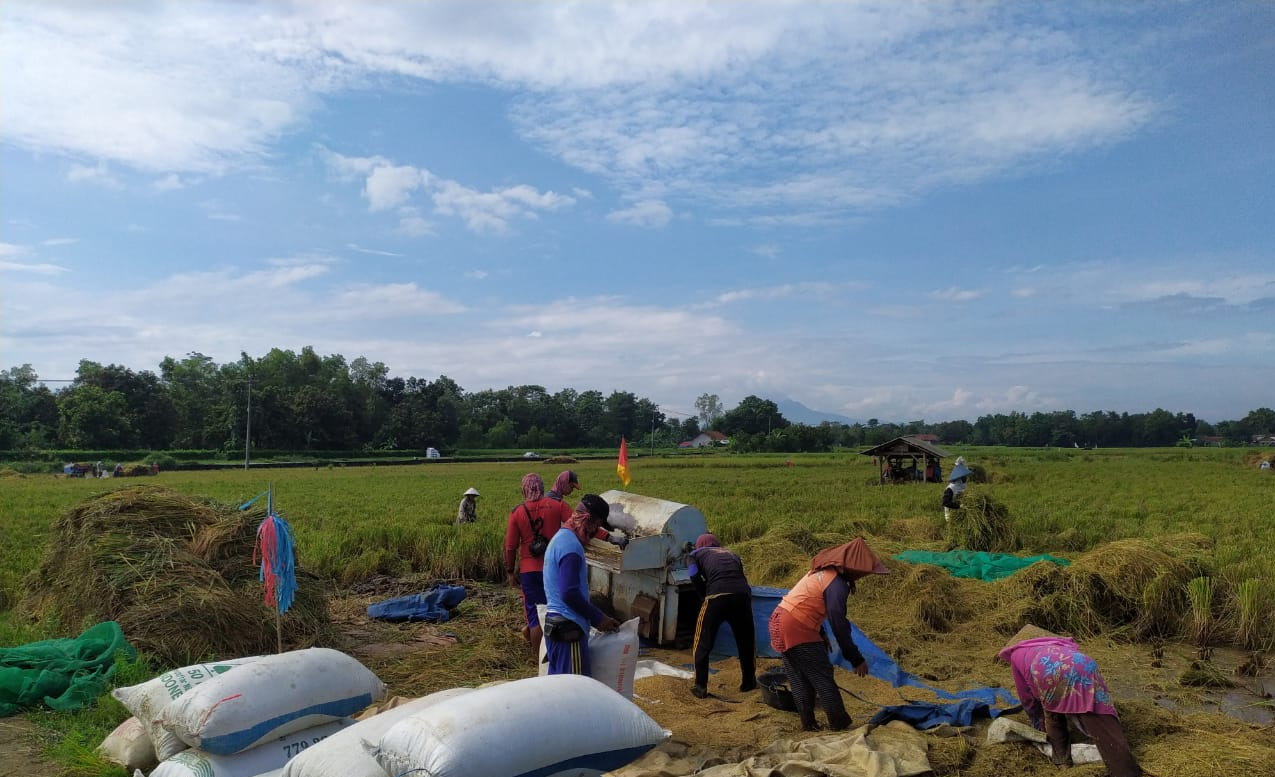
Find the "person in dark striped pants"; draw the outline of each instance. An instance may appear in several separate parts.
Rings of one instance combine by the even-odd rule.
[[[756,688],[755,661],[755,628],[753,620],[750,586],[745,576],[742,561],[738,555],[721,547],[713,534],[705,533],[698,537],[690,557],[689,573],[703,599],[696,626],[693,647],[695,677],[691,692],[695,697],[704,698],[708,695],[707,682],[710,653],[722,622],[729,623],[735,639],[742,677],[739,691],[746,692]]]

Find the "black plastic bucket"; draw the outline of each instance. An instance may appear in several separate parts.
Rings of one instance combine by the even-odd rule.
[[[785,711],[796,712],[797,708],[792,693],[788,686],[786,674],[782,667],[776,666],[763,671],[757,678],[763,701],[774,708]]]

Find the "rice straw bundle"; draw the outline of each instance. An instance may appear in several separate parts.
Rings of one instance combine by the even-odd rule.
[[[235,506],[200,500],[157,486],[131,486],[92,498],[66,512],[53,526],[45,561],[26,579],[23,609],[38,617],[53,617],[72,630],[84,621],[118,620],[132,644],[172,664],[265,652],[274,648],[274,616],[261,603],[261,589],[252,555],[256,527],[264,516],[264,509],[239,512]],[[316,577],[298,574],[300,587],[295,604],[283,621],[284,641],[293,646],[311,645],[325,633],[328,621],[326,598]]]
[[[961,498],[961,510],[953,510],[947,529],[949,542],[959,548],[976,551],[999,552],[1013,552],[1021,546],[1020,540],[1010,521],[1007,508],[994,500],[986,490],[971,486]]]

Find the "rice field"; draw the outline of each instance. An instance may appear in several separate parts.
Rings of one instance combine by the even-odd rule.
[[[1075,553],[1114,539],[1198,532],[1215,540],[1215,562],[1231,576],[1270,577],[1275,568],[1274,477],[1247,465],[1240,449],[1192,449],[1045,451],[992,448],[961,451],[987,472],[987,492],[1007,508],[1027,552]],[[314,572],[348,582],[374,572],[417,571],[480,577],[493,572],[507,510],[519,502],[518,481],[526,471],[538,471],[549,483],[562,467],[522,462],[415,466],[211,472],[167,472],[148,480],[182,492],[237,503],[273,485],[278,505],[296,528],[303,563]],[[634,458],[632,491],[697,505],[726,545],[759,536],[778,525],[797,525],[820,531],[882,533],[893,521],[914,520],[941,522],[940,485],[875,486],[873,467],[865,456],[842,455]],[[12,476],[0,480],[0,531],[9,550],[0,563],[0,580],[7,591],[38,562],[49,526],[58,515],[88,496],[139,480],[114,481]],[[574,463],[587,490],[599,492],[620,486],[611,461]],[[460,495],[470,485],[481,491],[479,524],[457,528],[452,525]]]
[[[1191,532],[1213,540],[1202,571],[1214,578],[1217,595],[1240,589],[1249,600],[1265,598],[1275,572],[1275,477],[1252,466],[1252,453],[1241,449],[1119,449],[1088,451],[974,448],[961,451],[986,477],[978,492],[1005,509],[1024,554],[1048,553],[1072,558],[1102,543],[1129,538],[1154,538]],[[518,462],[212,472],[168,472],[144,480],[193,495],[236,504],[273,485],[277,504],[295,529],[301,566],[341,586],[377,574],[421,573],[442,578],[499,579],[504,525],[509,510],[520,501],[519,480],[526,471],[538,471],[549,484],[564,465]],[[735,546],[762,538],[865,534],[891,552],[912,547],[942,549],[941,485],[876,486],[875,469],[867,456],[829,455],[634,457],[632,491],[698,506],[723,544]],[[53,520],[86,497],[143,479],[116,481],[13,476],[0,479],[0,539],[7,550],[0,562],[0,602],[13,602],[23,577],[38,566]],[[620,486],[611,461],[573,463],[587,491],[599,492]],[[772,559],[768,568],[749,570],[755,583],[787,585],[801,569],[783,559]],[[472,486],[480,491],[478,524],[453,526],[460,493]],[[795,544],[805,554],[808,538]]]
[[[1083,637],[1121,697],[1135,699],[1131,724],[1155,718],[1139,749],[1160,774],[1200,775],[1211,772],[1175,770],[1182,756],[1164,732],[1164,699],[1197,710],[1203,697],[1185,681],[1197,644],[1271,653],[1275,631],[1275,475],[1257,470],[1253,451],[1237,449],[1051,450],[974,448],[959,450],[982,477],[970,493],[1023,555],[1047,553],[1073,561],[1066,569],[1043,562],[995,583],[956,579],[936,567],[887,560],[893,574],[861,585],[851,616],[882,647],[912,670],[952,685],[1005,682],[1004,669],[990,662],[991,649],[1026,620]],[[45,476],[0,476],[0,611],[0,645],[78,632],[78,624],[29,621],[30,612],[10,610],[43,560],[59,518],[95,495],[145,484],[235,505],[273,486],[277,505],[295,528],[300,566],[338,592],[376,575],[498,582],[505,517],[520,500],[519,480],[533,470],[550,483],[565,465],[576,470],[587,492],[620,488],[612,460],[563,465],[529,462],[207,472],[163,472],[157,477],[98,481]],[[853,454],[631,457],[632,491],[697,506],[721,541],[741,554],[753,584],[789,586],[802,574],[812,552],[860,533],[885,557],[906,549],[943,550],[953,535],[942,519],[940,484],[877,485],[877,469],[868,458]],[[447,647],[374,668],[400,693],[424,693],[466,677],[475,682],[528,673],[511,625],[518,618],[516,597],[490,585],[459,630],[475,629],[460,651]],[[77,715],[33,713],[33,720],[70,733],[58,740],[67,751],[60,762],[86,758],[84,769],[67,773],[106,777],[90,748],[120,713],[105,703]],[[937,744],[930,748],[940,775],[1006,774],[1007,762],[967,748],[951,752]],[[1209,756],[1254,775],[1250,762],[1267,760],[1268,750],[1241,751],[1235,741]],[[471,486],[480,491],[478,524],[453,526],[460,495]],[[1212,737],[1240,724],[1216,714],[1190,725]],[[345,597],[340,606],[357,613],[359,597]]]

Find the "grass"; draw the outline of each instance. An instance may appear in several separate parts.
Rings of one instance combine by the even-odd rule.
[[[1153,574],[1128,590],[1114,590],[1112,602],[1139,611],[1162,611],[1174,605],[1190,621],[1185,580],[1207,574],[1213,580],[1217,638],[1261,646],[1270,644],[1269,591],[1245,582],[1275,580],[1275,478],[1245,464],[1245,451],[1233,449],[1053,450],[975,448],[953,450],[984,469],[988,483],[980,485],[1004,511],[1024,554],[1050,553],[1072,559],[1114,540],[1139,540],[1182,561],[1170,575]],[[498,581],[500,551],[507,512],[520,501],[519,480],[533,470],[550,482],[565,465],[577,471],[588,492],[619,488],[612,458],[561,465],[538,462],[451,463],[438,466],[315,467],[298,469],[167,472],[145,480],[191,495],[238,503],[274,484],[276,502],[295,529],[301,566],[338,586],[381,574]],[[721,541],[744,555],[753,583],[787,586],[801,574],[811,549],[866,532],[883,551],[942,548],[941,485],[874,486],[876,472],[869,458],[851,454],[648,457],[631,452],[632,491],[697,506]],[[119,486],[111,481],[31,476],[3,478],[0,494],[0,611],[20,597],[22,579],[40,565],[57,518],[87,498]],[[82,777],[117,775],[96,762],[90,751],[124,716],[112,700],[78,713],[30,712],[31,718],[53,732],[58,762]],[[897,641],[905,645],[904,626],[958,635],[968,615],[946,601],[922,606],[901,598],[892,606],[905,613]],[[12,613],[0,612],[0,644],[11,645],[75,632],[79,624],[25,623]],[[401,666],[403,684],[419,691],[455,685],[466,668],[425,664]],[[504,675],[505,634],[467,644],[478,664]],[[453,526],[460,494],[471,485],[481,492],[478,524]],[[919,591],[949,584],[923,576],[890,584]],[[1154,634],[1159,623],[1141,623],[1134,617],[1131,636]],[[436,659],[469,660],[455,652],[439,652]],[[138,666],[139,679],[162,667]],[[1042,591],[1066,581],[1041,579]],[[1032,569],[1022,575],[1053,575]]]

